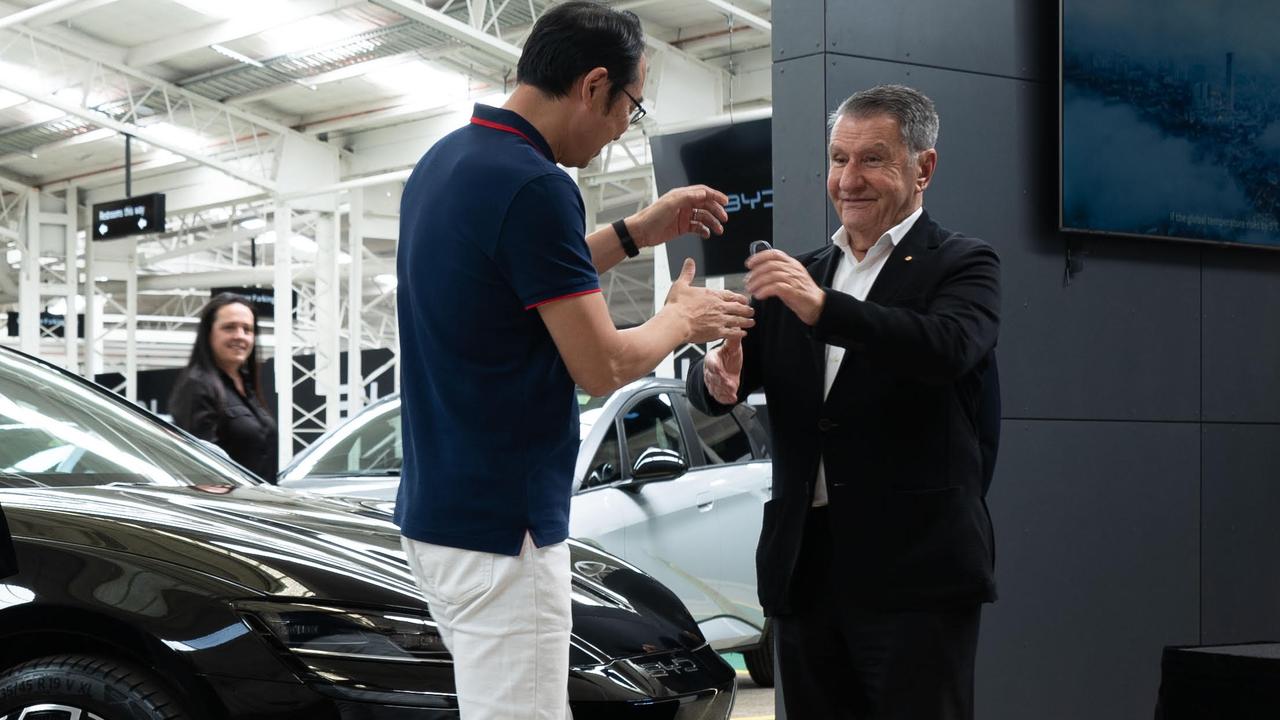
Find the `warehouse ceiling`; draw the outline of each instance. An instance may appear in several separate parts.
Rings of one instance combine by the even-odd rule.
[[[14,308],[23,191],[52,196],[74,190],[82,216],[90,203],[124,196],[126,165],[133,192],[168,191],[170,207],[167,231],[140,244],[138,314],[153,321],[188,316],[204,291],[162,277],[250,268],[274,262],[269,214],[280,198],[302,198],[309,184],[330,187],[364,183],[368,274],[361,306],[372,307],[377,293],[394,292],[385,278],[394,256],[399,184],[422,152],[477,101],[500,103],[513,84],[515,60],[533,21],[555,3],[548,0],[0,0],[0,242],[7,250],[8,274],[0,278],[0,309]],[[615,0],[604,4],[637,13],[646,30],[652,67],[645,97],[651,116],[578,175],[594,220],[603,223],[635,211],[654,197],[646,137],[663,126],[770,107],[770,0]],[[653,269],[647,253],[604,279],[614,319],[625,325],[643,321],[652,305]],[[301,210],[291,243],[295,262],[317,262],[312,207]],[[182,352],[156,348],[142,354],[142,366],[172,364]],[[346,204],[336,207],[339,234],[349,227]],[[308,171],[335,156],[333,173]]]

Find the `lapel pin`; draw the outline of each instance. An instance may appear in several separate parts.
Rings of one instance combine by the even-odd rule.
[[[913,258],[914,257],[909,255],[904,258],[904,262],[910,262]]]

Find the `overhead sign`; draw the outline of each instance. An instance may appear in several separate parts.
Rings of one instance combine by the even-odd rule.
[[[93,240],[112,240],[140,234],[162,232],[165,227],[165,195],[160,192],[93,205],[92,212]]]
[[[269,320],[274,317],[275,305],[275,288],[245,287],[216,287],[210,290],[211,299],[222,293],[230,293],[242,296],[249,300],[254,306],[255,313],[260,320]],[[296,290],[291,292],[292,306],[292,315],[296,320],[298,303]]]
[[[65,337],[65,315],[41,312],[39,317],[42,329],[58,337]],[[7,314],[7,332],[10,337],[20,337],[20,317],[18,312],[10,311]],[[85,325],[83,314],[77,314],[77,337],[83,338]]]

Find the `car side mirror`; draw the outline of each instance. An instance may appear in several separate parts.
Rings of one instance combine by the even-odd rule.
[[[648,483],[673,480],[688,472],[688,466],[679,452],[656,447],[650,447],[643,451],[636,460],[632,469],[632,477],[625,485],[629,488],[637,488]]]

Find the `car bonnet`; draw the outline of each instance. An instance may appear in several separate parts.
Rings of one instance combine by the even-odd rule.
[[[118,552],[145,557],[214,576],[243,588],[246,596],[259,595],[426,610],[402,552],[399,531],[387,513],[355,501],[321,497],[268,486],[236,487],[213,485],[188,487],[116,486],[1,490],[0,497],[16,540],[72,545],[93,552]],[[578,665],[697,647],[706,644],[691,616],[674,594],[628,563],[586,544],[571,541],[574,627],[573,662]]]

